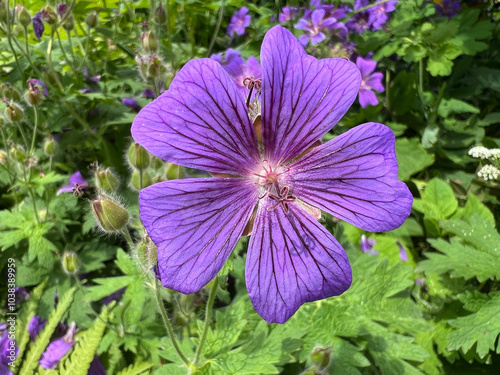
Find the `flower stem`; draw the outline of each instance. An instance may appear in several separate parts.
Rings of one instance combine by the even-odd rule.
[[[134,251],[136,246],[135,245],[132,238],[127,226],[126,225],[122,232],[128,245],[129,245],[131,251],[135,253],[135,251]]]
[[[214,33],[210,42],[209,47],[207,52],[207,56],[208,58],[211,54],[212,49],[221,24],[224,12],[224,0],[222,0],[220,9],[219,10],[219,15]]]
[[[207,304],[205,315],[205,320],[204,327],[201,338],[195,354],[194,360],[194,364],[197,365],[202,352],[203,347],[205,343],[211,319],[213,305],[218,284],[218,278],[216,277],[213,282],[213,285],[209,297]]]
[[[155,293],[156,299],[163,321],[175,350],[184,363],[189,367],[191,363],[187,357],[184,354],[178,344],[176,339],[174,335],[173,329],[165,309],[162,298],[160,294],[159,286],[158,284],[158,280],[155,279],[154,284]]]

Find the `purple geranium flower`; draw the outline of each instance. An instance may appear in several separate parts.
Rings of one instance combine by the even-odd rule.
[[[294,19],[299,13],[299,9],[295,7],[285,7],[283,8],[282,9],[282,13],[280,13],[278,19],[280,23],[284,23]]]
[[[341,36],[345,36],[346,30],[343,23],[339,22],[333,17],[325,18],[325,10],[321,9],[317,9],[312,12],[310,21],[304,18],[300,19],[294,27],[305,31],[305,34],[298,38],[300,43],[304,46],[306,46],[310,40],[312,45],[316,45],[326,39],[326,36],[324,32],[336,30]]]
[[[41,18],[42,16],[42,11],[36,13],[34,17],[32,19],[35,36],[36,36],[39,41],[44,32],[44,24]]]
[[[36,338],[41,330],[42,330],[46,323],[46,319],[42,319],[39,315],[35,315],[30,321],[28,325],[28,330],[30,338],[34,342]]]
[[[373,247],[376,243],[377,242],[373,239],[369,238],[368,239],[364,233],[361,237],[361,241],[360,246],[361,250],[365,253],[368,252],[371,254],[377,254],[378,252],[374,250],[373,251]]]
[[[35,79],[30,78],[30,79],[27,80],[28,85],[31,90],[39,90],[40,87],[43,88],[44,92],[44,94],[46,97],[50,97],[49,96],[48,90],[46,86],[42,81]]]
[[[373,72],[376,68],[377,64],[376,62],[367,57],[367,58],[358,57],[356,61],[357,66],[361,72],[362,77],[361,86],[359,90],[359,99],[360,105],[364,108],[370,105],[377,105],[379,102],[373,90],[381,92],[384,92],[385,89],[382,83],[383,74],[379,72]]]
[[[398,241],[397,240],[397,244],[400,250],[400,259],[405,262],[409,261],[408,260],[408,256],[406,251],[402,244]]]
[[[10,336],[9,338],[9,333],[7,329],[2,332],[0,336],[0,375],[12,375],[11,369],[9,365],[10,363],[14,362],[18,354],[19,350],[15,341]],[[11,325],[9,323],[6,327]]]
[[[76,332],[76,326],[73,321],[68,329],[67,333],[62,337],[51,342],[43,354],[39,362],[42,367],[46,369],[52,369],[56,368],[59,362],[69,351],[73,346],[75,342],[74,340],[74,336]]]
[[[393,1],[389,1],[373,7],[368,10],[369,14],[368,20],[371,27],[369,28],[373,31],[381,29],[388,19],[388,13],[394,11],[398,1],[397,0]],[[376,1],[379,2],[381,1]]]
[[[241,7],[238,11],[235,11],[227,28],[227,33],[231,38],[236,35],[240,36],[244,34],[245,28],[249,26],[251,21],[251,16],[247,14],[249,9],[245,7]]]
[[[458,14],[458,13],[461,9],[460,1],[458,0],[432,0],[434,1],[437,12],[441,15],[450,18]]]
[[[136,111],[138,111],[142,108],[141,107],[135,98],[123,98],[122,100],[122,104]]]
[[[257,312],[268,322],[286,322],[303,303],[341,294],[349,288],[352,278],[350,265],[342,247],[318,221],[322,209],[367,231],[384,231],[396,228],[404,222],[411,210],[412,196],[404,183],[398,181],[394,134],[385,124],[369,123],[354,128],[323,145],[319,141],[347,111],[357,96],[362,77],[355,64],[340,58],[318,60],[306,53],[292,33],[276,25],[265,36],[260,54],[262,66],[261,114],[251,123],[247,106],[237,87],[220,64],[210,59],[191,60],[179,72],[166,92],[139,112],[132,125],[133,138],[154,155],[174,164],[210,171],[214,177],[164,181],[140,191],[140,216],[148,233],[158,248],[158,266],[163,286],[185,293],[197,292],[217,275],[241,236],[251,234],[246,262],[246,282],[250,298]]]
[[[262,77],[262,70],[258,60],[251,55],[248,59],[246,63],[238,51],[232,49],[228,49],[225,55],[224,61],[221,54],[212,55],[211,58],[223,65],[224,70],[226,71],[233,80],[245,98],[247,98],[250,90],[255,87],[252,91],[252,95],[251,99],[253,99],[257,91],[260,90],[260,84]]]
[[[156,95],[154,91],[152,89],[148,88],[147,88],[142,92],[141,97],[142,97],[150,99],[155,99]]]
[[[90,365],[87,375],[105,375],[107,374],[105,369],[100,359],[97,355],[95,355],[93,360]]]
[[[69,179],[69,184],[60,188],[57,192],[57,196],[58,195],[65,192],[75,192],[75,189],[85,189],[89,187],[89,183],[83,177],[79,171],[76,171]]]

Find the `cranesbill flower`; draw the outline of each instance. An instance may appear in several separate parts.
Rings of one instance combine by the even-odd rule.
[[[56,368],[60,361],[69,351],[73,346],[75,342],[74,340],[74,336],[76,333],[76,326],[74,322],[73,322],[68,329],[67,333],[62,337],[51,342],[43,354],[39,362],[40,366],[46,369],[52,369]]]
[[[317,9],[312,12],[310,21],[304,18],[300,19],[294,27],[305,31],[305,34],[298,38],[300,43],[304,46],[306,46],[310,40],[312,45],[316,45],[326,39],[325,31],[326,32],[335,30],[342,36],[346,34],[346,30],[344,24],[339,22],[333,17],[325,18],[325,11],[322,9]]]
[[[262,64],[261,113],[252,124],[245,101],[237,87],[220,64],[210,59],[191,60],[180,70],[167,91],[140,111],[132,125],[132,137],[154,155],[172,163],[209,171],[214,177],[164,181],[140,191],[140,216],[149,235],[158,248],[158,266],[163,286],[185,293],[197,292],[217,275],[242,235],[251,234],[246,261],[245,277],[250,298],[256,310],[266,321],[284,323],[303,303],[341,294],[349,288],[353,277],[347,257],[339,242],[318,222],[322,210],[368,231],[386,231],[400,226],[411,211],[412,197],[405,184],[397,180],[397,165],[392,131],[382,124],[368,123],[352,129],[323,145],[319,141],[346,112],[356,98],[361,82],[361,75],[355,64],[340,58],[318,60],[306,53],[292,33],[277,25],[265,35],[260,55]]]
[[[238,11],[235,11],[227,28],[227,33],[230,37],[239,36],[243,35],[245,31],[245,28],[249,26],[251,21],[251,16],[247,14],[249,9],[245,7],[241,7]]]
[[[42,11],[40,11],[32,18],[34,33],[39,41],[44,32],[44,24],[42,18]]]
[[[364,253],[368,252],[371,254],[375,254],[379,253],[375,250],[373,250],[373,246],[376,244],[376,240],[375,240],[371,238],[367,238],[365,234],[364,233],[361,237],[360,247],[361,249]]]
[[[299,13],[299,9],[295,7],[283,7],[282,9],[282,13],[280,13],[278,19],[280,23],[284,23],[294,19]]]
[[[371,27],[369,28],[373,31],[381,29],[388,19],[388,13],[389,13],[395,10],[396,5],[398,1],[397,0],[393,1],[389,1],[373,7],[368,10],[369,14],[368,21]],[[379,2],[381,1],[376,1]]]
[[[65,192],[71,192],[76,193],[75,189],[77,190],[81,189],[85,189],[89,187],[89,184],[85,178],[83,178],[83,177],[79,171],[76,171],[69,179],[69,184],[60,188],[57,192],[57,196],[58,195]]]
[[[42,319],[39,315],[35,315],[30,321],[27,328],[29,333],[30,339],[34,342],[36,338],[41,330],[42,330],[46,323],[46,319]]]
[[[364,108],[370,105],[377,105],[379,102],[373,90],[381,92],[386,91],[382,83],[383,74],[379,72],[374,72],[375,68],[376,70],[377,63],[368,57],[367,58],[357,57],[356,64],[359,69],[361,73],[362,78],[361,85],[359,92],[359,99],[360,105]]]
[[[433,0],[435,4],[436,10],[440,15],[450,18],[458,14],[458,13],[461,9],[460,1],[458,0]]]
[[[135,98],[123,98],[122,100],[122,104],[132,109],[137,111],[141,109],[141,107]]]
[[[400,250],[400,259],[405,262],[409,261],[408,260],[408,256],[406,251],[402,244],[398,241],[397,240],[397,244]]]

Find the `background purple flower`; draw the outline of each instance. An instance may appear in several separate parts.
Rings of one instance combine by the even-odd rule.
[[[39,41],[44,32],[44,24],[41,18],[41,11],[37,13],[36,14],[32,19],[35,36],[36,36]]]
[[[370,29],[373,31],[381,29],[388,19],[388,13],[394,11],[397,3],[397,1],[390,1],[373,7],[368,10],[369,15],[368,20],[370,25]],[[379,2],[381,1],[376,1]]]
[[[141,108],[141,107],[135,98],[123,98],[122,100],[122,104],[136,111],[140,110]]]
[[[370,105],[376,106],[379,102],[373,90],[384,93],[385,89],[382,83],[383,74],[379,72],[374,72],[375,68],[376,70],[377,63],[369,58],[363,58],[359,56],[356,61],[357,66],[361,72],[362,78],[361,86],[359,92],[359,101],[360,105],[364,108]]]
[[[282,13],[280,13],[278,19],[280,23],[284,23],[294,19],[299,13],[299,9],[295,7],[283,7],[282,9]]]
[[[461,9],[460,1],[458,0],[434,0],[435,6],[438,14],[450,18],[458,14],[458,13]]]
[[[402,244],[398,241],[397,240],[397,244],[400,250],[400,259],[405,262],[409,261],[408,260],[408,256],[406,251]]]
[[[227,33],[230,37],[239,36],[243,35],[245,31],[245,28],[249,26],[251,21],[251,16],[247,14],[249,10],[245,7],[241,7],[238,11],[235,11],[227,28]]]
[[[70,326],[65,336],[55,340],[50,343],[44,353],[43,353],[39,362],[41,367],[48,369],[52,369],[56,368],[59,362],[69,351],[73,346],[75,342],[74,340],[74,336],[76,332],[76,326],[74,321]]]
[[[10,366],[9,368],[9,363],[15,360],[18,354],[19,350],[15,341],[10,339],[7,330],[4,330],[0,336],[0,375],[13,375]]]
[[[34,342],[36,338],[41,330],[42,330],[46,323],[46,319],[42,319],[39,315],[35,315],[30,321],[27,328],[29,333],[30,339]]]
[[[60,188],[57,193],[57,195],[58,195],[65,192],[73,192],[74,187],[81,187],[85,188],[89,186],[89,184],[86,179],[85,180],[79,171],[76,171],[69,179],[69,184]]]
[[[371,254],[377,254],[378,252],[374,250],[373,251],[373,247],[376,243],[376,241],[375,240],[371,238],[367,238],[365,234],[362,234],[361,239],[360,246],[361,250],[365,253],[368,252]]]
[[[394,10],[398,0],[388,1],[388,2],[373,6],[363,11],[354,14],[346,24],[347,28],[352,31],[361,34],[368,30],[374,31],[381,29],[388,19],[388,14]],[[371,4],[369,0],[356,0],[354,7],[354,11],[357,11]]]
[[[245,270],[245,277],[250,298],[256,310],[266,321],[282,323],[291,317],[303,303],[341,294],[349,288],[352,279],[351,270],[346,254],[338,242],[318,221],[322,210],[368,231],[386,231],[400,226],[411,212],[412,196],[405,184],[398,181],[394,133],[384,125],[373,123],[361,125],[322,145],[318,142],[346,112],[357,96],[362,77],[355,64],[342,58],[318,60],[307,54],[292,33],[277,25],[265,35],[260,55],[262,66],[261,115],[259,122],[251,123],[246,104],[237,87],[221,65],[212,59],[191,60],[181,69],[166,92],[139,112],[132,125],[132,137],[154,155],[172,163],[209,171],[219,177],[172,180],[152,185],[140,192],[140,216],[149,235],[158,248],[158,266],[163,286],[185,293],[198,292],[220,271],[250,221],[254,217]]]
[[[312,45],[316,45],[326,39],[325,33],[335,31],[345,37],[346,31],[344,24],[331,17],[325,17],[325,10],[321,9],[316,9],[311,14],[311,18],[309,21],[305,18],[300,19],[294,27],[305,31],[305,34],[298,38],[300,43],[304,46],[306,46],[310,40]]]

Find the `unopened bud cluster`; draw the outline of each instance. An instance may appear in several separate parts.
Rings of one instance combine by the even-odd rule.
[[[315,347],[309,356],[312,366],[300,374],[302,375],[319,375],[328,374],[328,368],[330,364],[331,360],[331,348]]]

